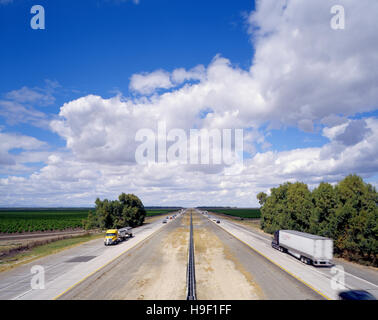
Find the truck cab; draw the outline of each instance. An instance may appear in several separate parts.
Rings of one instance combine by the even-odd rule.
[[[279,237],[279,230],[277,231],[275,231],[274,234],[271,245],[272,245],[272,247],[282,252],[286,252],[286,250],[282,247],[280,246]]]
[[[104,244],[107,245],[115,244],[119,242],[118,231],[117,229],[110,229],[108,230],[107,230],[104,241]]]

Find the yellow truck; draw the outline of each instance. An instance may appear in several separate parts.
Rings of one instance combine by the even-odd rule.
[[[126,228],[116,229],[111,229],[107,230],[104,241],[104,244],[105,246],[119,243],[120,242],[121,242],[127,238],[132,237],[132,228],[130,227],[124,227]]]

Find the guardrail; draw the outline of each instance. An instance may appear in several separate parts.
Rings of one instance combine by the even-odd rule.
[[[187,300],[196,300],[196,291],[195,270],[194,252],[193,233],[192,212],[190,218],[190,231],[189,246],[188,255],[187,276]]]

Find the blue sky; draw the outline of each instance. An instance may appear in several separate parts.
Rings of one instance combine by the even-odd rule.
[[[46,30],[34,30],[30,28],[30,8],[37,2],[33,1],[16,0],[6,5],[0,5],[0,36],[2,47],[0,66],[2,77],[0,91],[3,95],[8,92],[25,86],[43,88],[46,80],[57,81],[60,87],[55,92],[55,103],[42,107],[34,106],[40,111],[57,115],[62,104],[66,102],[87,94],[96,94],[105,97],[113,96],[117,90],[128,96],[129,79],[134,73],[149,72],[160,68],[170,70],[180,67],[189,68],[200,63],[208,65],[216,53],[221,53],[243,67],[249,67],[251,63],[251,54],[253,49],[246,31],[245,17],[254,5],[252,1],[217,1],[217,10],[214,10],[214,1],[204,1],[196,0],[188,2],[171,0],[162,1],[146,0],[136,5],[132,1],[94,0],[75,1],[71,0],[38,1],[45,8]],[[8,126],[10,131],[31,135],[43,140],[56,147],[63,147],[66,143],[47,128],[38,128],[25,124]],[[6,125],[3,117],[0,124]]]
[[[109,96],[111,91],[118,89],[127,95],[129,77],[135,73],[152,71],[159,68],[170,70],[179,67],[189,68],[199,63],[208,64],[218,52],[230,58],[235,63],[245,67],[250,65],[252,48],[246,31],[247,27],[242,17],[254,8],[252,1],[203,1],[196,0],[188,2],[171,0],[161,1],[145,0],[136,5],[132,1],[122,2],[101,0],[95,1],[43,1],[37,2],[44,6],[46,14],[46,30],[32,30],[29,26],[31,16],[29,12],[34,1],[15,1],[0,8],[2,55],[1,69],[8,80],[1,84],[4,92],[23,86],[40,86],[44,79],[56,80],[65,88],[72,88],[85,93],[89,92]]]
[[[373,0],[368,1],[372,8],[363,21],[360,17],[364,7],[341,0],[348,13],[348,28],[340,32],[330,29],[330,2],[310,0],[306,5],[293,0],[239,1],[116,0],[38,1],[45,8],[46,30],[33,30],[30,26],[30,8],[37,3],[26,0],[0,0],[0,135],[0,189],[4,190],[0,206],[48,205],[91,205],[96,196],[113,197],[122,192],[135,192],[148,205],[222,205],[253,206],[257,204],[255,195],[288,180],[306,181],[312,187],[321,181],[336,182],[349,173],[358,173],[373,184],[377,184],[377,165],[373,159],[378,152],[374,137],[378,130],[376,89],[378,84],[376,46],[373,42],[377,29],[370,21],[377,9]],[[243,128],[247,134],[245,138],[246,161],[239,177],[226,177],[217,170],[209,168],[139,168],[133,161],[135,131],[145,127],[155,127],[157,119],[166,121],[169,128]],[[56,192],[40,192],[40,188],[47,185]],[[257,166],[263,166],[261,172],[256,172]],[[178,200],[171,195],[177,190]]]

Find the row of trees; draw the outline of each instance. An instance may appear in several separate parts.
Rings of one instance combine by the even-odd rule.
[[[377,266],[378,262],[378,194],[375,188],[370,184],[364,183],[363,179],[356,175],[349,175],[333,187],[330,183],[322,183],[311,192],[306,184],[300,182],[292,183],[285,183],[276,188],[272,188],[269,196],[262,192],[256,195],[261,205],[261,226],[264,231],[271,233],[281,229],[288,229],[301,231],[328,237],[334,239],[334,249],[336,254],[347,259]]]
[[[87,218],[84,222],[84,227],[87,229],[100,228],[102,229],[119,228],[127,226],[135,227],[143,224],[146,215],[146,211],[142,202],[138,197],[133,194],[128,194],[122,193],[118,198],[118,200],[107,200],[109,199],[100,200],[98,197],[95,202],[95,212],[90,211]]]

